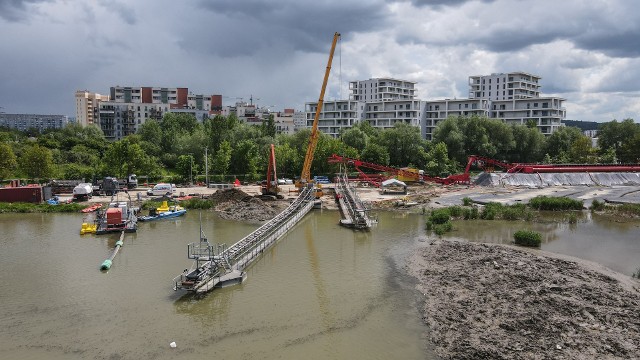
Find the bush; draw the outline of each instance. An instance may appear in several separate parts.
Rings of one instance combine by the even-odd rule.
[[[529,205],[533,208],[540,210],[550,210],[554,211],[561,210],[582,210],[584,206],[582,201],[564,197],[556,197],[538,196],[530,200]]]
[[[542,238],[540,233],[534,231],[524,230],[519,230],[514,233],[515,244],[524,246],[533,247],[539,247],[541,243]]]
[[[464,197],[462,200],[464,206],[471,206],[473,202],[471,198],[467,197]]]
[[[462,216],[463,212],[463,208],[459,206],[453,206],[448,208],[449,212],[449,214],[451,217],[458,218]]]
[[[604,201],[600,201],[596,199],[594,199],[591,204],[590,209],[593,211],[601,211],[605,210],[606,204]]]
[[[185,200],[180,203],[184,208],[189,209],[210,209],[214,207],[215,205],[213,201],[212,200],[196,198],[190,198],[192,199]]]
[[[451,231],[453,228],[452,223],[449,221],[446,222],[442,224],[438,224],[434,226],[434,231],[437,235],[441,235],[440,236],[447,232]]]
[[[478,207],[474,206],[470,208],[465,208],[463,212],[463,218],[466,220],[478,219],[479,215]]]
[[[493,202],[486,204],[481,214],[480,213],[480,218],[484,220],[494,220],[502,212],[503,208],[502,204]]]
[[[450,221],[450,214],[449,209],[444,208],[446,209],[441,209],[435,210],[430,214],[429,220],[435,224],[443,224],[449,221]]]

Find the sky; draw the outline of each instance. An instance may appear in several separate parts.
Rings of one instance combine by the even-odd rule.
[[[387,0],[134,0],[0,0],[0,112],[75,115],[75,91],[81,89],[108,95],[110,86],[188,87],[193,94],[222,94],[224,106],[242,100],[277,111],[286,108],[304,110],[304,103],[318,100],[334,32],[342,33],[334,58],[324,101],[349,98],[349,81],[388,77],[416,82],[419,99],[468,98],[468,76],[522,71],[541,76],[542,95],[566,98],[567,119],[599,122],[632,118],[640,123],[640,11],[637,0]]]

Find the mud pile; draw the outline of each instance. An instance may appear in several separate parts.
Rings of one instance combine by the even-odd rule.
[[[640,357],[640,285],[632,279],[592,263],[572,261],[537,251],[526,251],[506,246],[448,241],[435,241],[412,257],[409,270],[419,279],[418,289],[425,295],[424,320],[429,327],[429,334],[436,352],[442,359],[628,359]]]
[[[218,212],[221,218],[232,220],[255,221],[265,221],[271,219],[288,206],[289,201],[277,201],[265,202],[257,198],[253,197],[238,189],[230,189],[226,190],[218,191],[208,198],[212,200],[217,204],[214,210]]]

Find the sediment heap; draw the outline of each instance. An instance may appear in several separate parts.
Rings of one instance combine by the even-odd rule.
[[[565,256],[495,244],[482,244],[454,241],[437,240],[415,253],[409,260],[409,270],[419,281],[417,288],[424,296],[423,318],[428,326],[431,344],[441,359],[640,359],[640,283],[628,276],[614,272],[600,265]]]

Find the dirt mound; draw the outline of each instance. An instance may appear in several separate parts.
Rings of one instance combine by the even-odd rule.
[[[412,259],[411,270],[419,280],[418,288],[425,295],[424,318],[430,329],[430,337],[437,353],[443,359],[627,359],[640,357],[640,295],[638,283],[622,275],[589,263],[569,261],[555,256],[542,256],[542,252],[529,252],[505,246],[448,241],[437,241],[420,251]]]
[[[233,200],[242,201],[247,201],[252,198],[252,197],[243,191],[238,189],[232,188],[233,189],[219,190],[209,196],[209,199],[213,201],[218,204]]]
[[[208,198],[212,200],[217,204],[214,210],[217,211],[222,218],[230,220],[257,221],[265,221],[271,219],[289,205],[289,201],[275,201],[265,202],[259,199],[249,195],[242,191],[237,189],[227,189],[229,190],[217,191]]]

